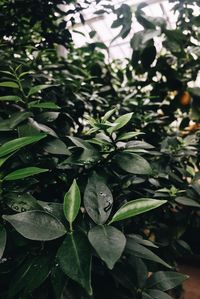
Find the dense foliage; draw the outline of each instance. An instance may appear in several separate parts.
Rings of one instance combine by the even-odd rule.
[[[75,21],[73,15],[78,13],[83,23],[82,9],[90,3],[76,4],[74,10],[63,11],[60,6],[71,1],[42,1],[26,0],[27,12],[24,17],[24,3],[17,1],[2,1],[0,5],[4,25],[0,28],[1,48],[0,69],[1,73],[0,92],[0,134],[1,200],[0,253],[2,257],[0,267],[0,297],[7,299],[23,298],[82,299],[91,298],[142,299],[171,298],[167,292],[186,279],[185,275],[176,272],[176,258],[192,250],[182,237],[189,226],[199,228],[198,210],[200,206],[199,169],[198,110],[199,88],[188,88],[188,83],[196,78],[199,67],[199,58],[197,49],[199,17],[194,16],[188,1],[175,1],[175,8],[179,13],[176,30],[168,30],[161,18],[151,18],[145,15],[142,6],[137,7],[136,16],[145,29],[134,35],[131,42],[133,49],[132,59],[122,68],[116,61],[106,65],[103,53],[97,50],[102,45],[94,42],[80,49],[75,49],[67,26]],[[124,38],[129,33],[132,22],[132,14],[129,6],[123,4],[119,7],[105,6],[98,13],[112,9],[117,15],[112,27],[121,27],[120,35]],[[164,53],[157,52],[154,43],[154,36],[163,36]],[[58,44],[68,49],[67,57],[60,57],[57,50]],[[189,124],[191,120],[196,121],[190,128]],[[101,1],[97,1],[97,7],[101,5]],[[188,18],[194,20],[190,24]],[[68,22],[62,17],[68,17]]]

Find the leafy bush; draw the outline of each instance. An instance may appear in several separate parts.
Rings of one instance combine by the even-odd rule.
[[[148,278],[148,271],[155,271],[166,268],[172,267],[158,256],[157,247],[151,241],[143,239],[144,235],[144,227],[139,224],[140,218],[132,222],[132,217],[151,210],[164,204],[167,200],[156,199],[153,190],[148,190],[148,185],[158,174],[157,167],[158,153],[151,144],[137,138],[142,137],[143,132],[130,130],[133,113],[127,113],[116,118],[117,109],[112,109],[99,119],[89,118],[87,130],[82,138],[59,135],[60,124],[56,123],[61,107],[54,103],[35,99],[37,93],[52,86],[36,85],[27,90],[23,88],[23,82],[17,69],[14,73],[5,73],[10,77],[10,81],[4,81],[1,85],[6,88],[14,88],[18,94],[0,97],[5,119],[1,119],[1,141],[0,154],[1,158],[2,216],[3,221],[1,239],[1,249],[2,255],[6,244],[6,235],[8,236],[7,247],[8,257],[2,265],[2,282],[4,286],[5,294],[9,298],[15,298],[21,294],[27,298],[36,296],[38,287],[40,296],[50,296],[53,287],[55,298],[59,298],[66,283],[66,276],[80,284],[88,294],[92,296],[91,275],[92,270],[94,297],[99,298],[103,292],[100,281],[106,276],[110,286],[109,296],[127,297],[145,295],[151,288],[147,287],[153,278]],[[174,280],[170,277],[177,274],[177,283],[185,279],[184,275],[162,270],[162,275],[166,275],[167,285],[157,287],[156,277],[153,289],[162,292],[174,286]],[[83,292],[80,288],[77,295],[71,279],[66,286],[66,291],[78,296]],[[140,187],[145,182],[146,188],[137,189],[137,183]],[[15,271],[14,282],[9,283]],[[158,189],[158,194],[167,191]],[[143,259],[152,262],[144,264]],[[138,271],[142,267],[142,277]],[[93,255],[93,263],[91,269],[91,259]],[[163,195],[156,196],[164,199]],[[152,247],[153,251],[145,247]]]
[[[198,142],[198,134],[184,134],[173,128],[172,123],[177,117],[176,106],[172,105],[173,101],[166,104],[166,98],[169,82],[161,86],[158,82],[152,82],[153,75],[144,85],[153,84],[153,90],[145,92],[138,87],[142,85],[137,74],[142,73],[140,65],[128,64],[123,68],[114,63],[106,64],[102,53],[98,52],[94,43],[81,49],[74,49],[68,31],[62,23],[56,23],[53,16],[60,1],[54,4],[50,1],[31,1],[27,2],[27,18],[15,19],[16,12],[21,16],[22,8],[16,1],[2,1],[1,7],[7,8],[3,18],[9,24],[8,17],[14,20],[12,24],[19,24],[17,30],[9,31],[12,38],[6,40],[4,28],[0,29],[3,42],[12,44],[9,50],[3,53],[0,67],[2,78],[0,85],[0,113],[1,221],[0,248],[1,258],[0,271],[1,279],[0,286],[1,298],[50,298],[54,299],[69,298],[117,298],[122,299],[137,298],[171,298],[165,291],[172,289],[186,279],[185,275],[176,272],[176,257],[191,250],[181,237],[190,222],[199,220],[196,212],[199,207]],[[45,12],[46,25],[42,24],[40,14],[35,16],[34,23],[36,29],[32,31],[27,20],[32,19],[31,8],[39,12],[44,11],[45,5],[51,6]],[[57,54],[54,44],[64,44],[68,49],[67,60]],[[51,44],[45,35],[46,28],[51,28],[51,32],[56,38]],[[68,39],[57,39],[57,31],[61,26]],[[121,23],[121,10],[115,10]],[[123,32],[123,38],[128,31],[126,27]],[[125,14],[129,8],[123,6]],[[136,74],[135,81],[132,75],[134,71]],[[74,11],[64,13],[73,15]],[[76,10],[82,10],[78,4]],[[148,73],[153,69],[149,66]]]

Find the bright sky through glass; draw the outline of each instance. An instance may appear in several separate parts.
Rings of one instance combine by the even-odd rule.
[[[96,31],[95,40],[96,41],[105,43],[109,49],[108,54],[108,59],[122,59],[126,57],[130,58],[131,54],[131,50],[129,42],[135,32],[142,30],[143,28],[134,18],[131,31],[125,39],[119,38],[112,42],[113,38],[119,33],[120,29],[111,29],[112,22],[116,19],[116,15],[112,13],[109,14],[97,15],[94,14],[95,10],[99,9],[99,6],[94,5],[90,5],[89,9],[84,10],[83,15],[86,21],[84,25],[80,22],[74,26],[71,30],[74,42],[77,47],[81,47],[87,43],[91,43],[94,39],[92,40],[88,34],[92,31]],[[169,29],[175,29],[176,16],[173,11],[171,11],[173,4],[171,4],[167,1],[151,0],[146,1],[149,5],[143,9],[147,15],[154,17],[161,17],[166,18]],[[112,0],[110,4],[115,4],[119,6],[123,3],[125,3],[132,6],[133,10],[137,7],[138,4],[145,1],[137,0],[131,0],[124,1],[116,0]],[[159,40],[155,40],[156,46],[159,48],[161,44]],[[82,32],[77,34],[77,31]]]

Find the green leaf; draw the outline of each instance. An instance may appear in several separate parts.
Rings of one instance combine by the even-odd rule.
[[[0,168],[13,154],[14,153],[11,154],[4,157],[0,158]]]
[[[9,181],[21,179],[38,174],[49,171],[49,169],[45,169],[37,167],[27,167],[25,168],[19,169],[12,172],[7,175],[2,179],[8,181]]]
[[[146,287],[151,289],[153,288],[157,289],[161,291],[166,291],[171,289],[179,285],[185,280],[190,276],[188,276],[180,273],[168,271],[159,271],[157,272],[152,274],[148,280],[147,281]]]
[[[141,132],[127,132],[129,133],[124,133],[120,134],[117,138],[117,141],[121,141],[130,139],[139,135],[145,134]]]
[[[100,155],[98,151],[97,150],[93,150],[83,149],[85,150],[74,152],[71,156],[61,163],[61,165],[66,164],[82,165],[91,164],[98,161],[100,159]]]
[[[133,113],[128,113],[126,114],[125,114],[116,119],[114,123],[116,124],[115,126],[110,128],[107,130],[110,134],[113,133],[113,132],[118,130],[123,127],[131,120]]]
[[[35,108],[50,109],[60,109],[60,107],[53,102],[40,102],[40,103],[33,101],[35,102],[30,102],[28,105],[29,108]]]
[[[146,291],[152,298],[157,299],[173,299],[172,297],[165,293],[159,290],[153,289],[148,290]]]
[[[64,202],[63,206],[64,214],[66,218],[70,224],[71,225],[75,219],[78,213],[80,208],[81,200],[80,191],[75,179],[74,180],[69,190],[65,195],[64,198]]]
[[[7,81],[5,82],[0,82],[0,87],[2,87],[15,88],[19,89],[19,85],[16,83],[12,81]]]
[[[51,258],[48,256],[31,256],[31,258],[30,258],[23,263],[17,271],[10,286],[8,294],[8,299],[12,298],[21,291],[23,290],[23,295],[30,293],[34,290],[36,289],[46,280],[50,273],[51,269]]]
[[[67,283],[68,278],[66,276],[62,270],[59,266],[58,264],[55,264],[51,270],[51,283],[55,296],[55,298],[53,297],[55,299],[59,299],[63,298],[62,294],[65,287]]]
[[[7,234],[5,229],[0,223],[0,259],[2,258],[6,245]]]
[[[103,178],[98,175],[94,172],[93,172],[92,176],[89,177],[87,185],[84,194],[84,205],[87,212],[92,219],[96,224],[104,224],[108,218],[110,214],[112,208],[113,200],[112,194],[110,190],[106,185],[104,182]]]
[[[80,139],[82,138],[73,137],[69,136],[71,137],[68,137],[76,146],[81,148],[90,150],[94,150],[94,148],[90,143],[85,140]]]
[[[88,141],[75,137],[68,137],[75,145],[81,149],[84,149],[81,151],[77,151],[68,158],[65,162],[69,164],[73,164],[80,165],[93,163],[99,160],[100,158],[100,154]]]
[[[151,251],[145,247],[139,244],[132,239],[128,238],[127,239],[126,248],[126,252],[137,257],[155,262],[163,265],[168,268],[170,268],[172,267],[168,264],[158,256]]]
[[[58,260],[61,267],[64,272],[68,277],[77,282],[84,288],[85,288],[89,295],[92,295],[91,280],[91,249],[87,238],[84,234],[79,232],[75,232],[67,235],[63,243],[59,249],[57,255]]]
[[[133,255],[132,255],[128,257],[128,261],[127,261],[130,266],[134,269],[136,276],[137,280],[137,284],[140,289],[143,289],[145,285],[149,273],[146,265],[142,259],[137,257]]]
[[[41,207],[47,212],[50,214],[51,214],[61,221],[63,223],[67,222],[66,221],[63,210],[63,204],[59,203],[51,202],[41,201],[37,200],[37,202],[40,206]]]
[[[102,118],[102,122],[106,122],[114,113],[116,110],[116,108],[112,109],[106,112],[104,116]]]
[[[42,134],[38,135],[18,138],[7,142],[3,144],[0,148],[0,157],[3,157],[9,155],[9,154],[14,152],[22,148],[23,147],[33,143],[37,142],[46,137],[46,135],[45,134]]]
[[[31,210],[42,210],[42,208],[39,204],[37,200],[31,195],[27,193],[28,194],[26,194],[9,193],[4,196],[6,200],[6,204],[13,210],[16,212],[23,212]]]
[[[33,125],[29,122],[24,124],[23,124],[19,126],[18,125],[17,131],[18,129],[18,136],[21,137],[34,136],[40,134],[40,129],[39,129],[34,126],[31,126]]]
[[[151,247],[157,248],[159,247],[152,242],[148,240],[144,239],[139,235],[133,234],[129,234],[128,237],[134,240],[138,243],[142,245],[148,246]]]
[[[180,204],[187,206],[195,207],[200,208],[200,204],[194,200],[190,198],[186,197],[177,197],[176,199],[175,197],[175,201]]]
[[[22,111],[19,112],[14,113],[10,116],[11,117],[4,120],[0,120],[0,131],[9,131],[13,130],[16,126],[28,118],[32,115],[30,112]]]
[[[119,230],[114,227],[110,226],[106,226],[100,225],[102,226],[96,226],[91,229],[88,234],[88,237],[91,244],[97,252],[101,259],[105,262],[109,269],[113,269],[114,266],[117,261],[121,256],[124,250],[126,242],[126,239],[123,233]]]
[[[12,225],[15,229],[18,232],[23,236],[28,239],[40,241],[48,241],[56,239],[62,236],[66,233],[66,230],[62,223],[55,217],[52,215],[46,212],[42,211],[28,211],[26,212],[20,213],[12,215],[3,215],[2,217]]]
[[[23,100],[18,96],[12,95],[8,95],[6,96],[1,96],[0,98],[0,102],[3,101],[7,101],[10,102],[8,101],[14,102],[18,102]]]
[[[156,208],[166,203],[168,201],[164,200],[158,200],[147,198],[140,198],[142,199],[133,200],[125,204],[115,213],[110,222],[111,223],[117,221],[123,220],[137,215],[141,214]]]
[[[143,141],[135,140],[133,141],[129,141],[126,145],[127,148],[140,149],[152,149],[155,147],[150,144]]]
[[[35,73],[32,71],[25,71],[27,72],[23,72],[19,74],[19,78],[21,78],[27,75],[30,75]]]
[[[148,294],[144,292],[142,292],[142,299],[155,299],[152,297]]]
[[[117,154],[114,159],[119,166],[119,167],[125,171],[130,173],[144,175],[151,174],[152,172],[152,170],[149,163],[142,157],[133,153],[124,152]]]
[[[59,139],[55,139],[50,141],[49,141],[45,144],[44,149],[47,152],[51,154],[62,155],[70,155],[70,153],[66,146],[64,142],[63,142]]]
[[[40,91],[51,87],[55,85],[38,85],[33,87],[32,87],[29,92],[28,95],[29,96],[30,96],[39,92]]]

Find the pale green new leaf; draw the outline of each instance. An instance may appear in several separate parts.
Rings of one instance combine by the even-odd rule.
[[[29,108],[34,108],[49,109],[60,109],[60,107],[53,102],[40,102],[40,103],[33,101],[35,102],[31,102],[28,104]]]
[[[117,141],[121,141],[130,139],[137,136],[144,134],[145,133],[139,132],[130,132],[126,133],[123,133],[118,136]]]
[[[116,110],[116,108],[112,109],[106,112],[104,116],[102,118],[102,122],[106,122],[114,113]]]
[[[65,195],[64,198],[64,202],[63,206],[64,214],[66,218],[70,224],[70,226],[75,219],[78,213],[80,208],[81,200],[80,191],[75,179],[74,180],[69,190]]]
[[[8,155],[13,152],[18,150],[25,146],[41,140],[42,139],[46,137],[46,135],[44,134],[39,134],[39,135],[23,137],[12,140],[5,143],[0,147],[0,157],[3,157]]]
[[[110,134],[122,128],[123,127],[131,120],[133,113],[128,113],[126,114],[125,114],[116,119],[114,123],[117,124],[113,127],[112,127],[107,130]]]
[[[28,95],[29,96],[33,95],[34,94],[39,92],[40,91],[48,88],[53,86],[55,85],[37,85],[33,87],[32,87],[29,92]]]
[[[166,203],[168,201],[164,200],[158,200],[147,198],[139,198],[141,199],[133,200],[125,204],[115,213],[110,222],[110,223],[122,220],[138,215],[156,208]]]
[[[23,100],[18,96],[12,95],[8,95],[6,96],[2,96],[0,97],[0,101],[6,101],[4,102],[8,101],[9,103],[9,101],[14,102],[18,102]]]
[[[19,85],[16,83],[12,81],[7,81],[5,82],[0,82],[0,87],[2,87],[15,88],[19,89]]]
[[[21,179],[31,176],[36,175],[45,172],[49,171],[47,170],[49,169],[45,169],[37,167],[27,167],[25,168],[19,169],[12,172],[7,175],[2,179],[8,181],[9,181]]]

